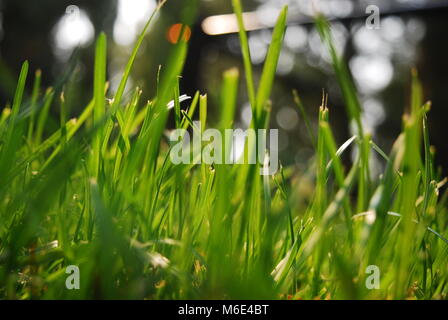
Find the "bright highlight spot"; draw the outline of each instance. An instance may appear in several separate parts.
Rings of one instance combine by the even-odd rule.
[[[59,56],[63,56],[71,53],[72,50],[79,46],[86,46],[91,42],[94,36],[94,27],[85,11],[76,6],[72,5],[67,7],[66,14],[62,17],[60,19],[55,26],[53,31],[56,54]]]
[[[216,35],[233,33],[237,33],[239,30],[237,19],[235,14],[227,14],[221,15],[211,16],[205,19],[202,23],[202,28],[205,33],[209,35]],[[257,13],[251,12],[244,12],[243,15],[243,19],[246,30],[250,31],[259,29],[264,26],[260,23]]]
[[[361,92],[365,93],[365,94],[377,92],[387,87],[392,80],[394,73],[393,66],[388,58],[379,56],[356,56],[350,61],[350,65],[352,72]]]
[[[149,18],[151,14],[156,8],[156,4],[155,0],[119,0],[118,5],[117,17],[114,25],[114,29],[113,33],[114,37],[114,41],[120,45],[127,46],[131,45],[136,39],[139,33],[139,29]]]

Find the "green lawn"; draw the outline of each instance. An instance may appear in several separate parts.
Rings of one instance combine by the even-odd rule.
[[[244,30],[240,0],[232,0],[239,23],[244,70],[231,69],[223,74],[219,123],[207,123],[207,97],[198,92],[185,111],[180,109],[179,82],[189,43],[181,41],[172,49],[168,63],[161,68],[160,74],[148,75],[158,79],[157,95],[149,102],[141,101],[141,89],[134,88],[129,100],[124,93],[138,50],[154,20],[148,21],[129,60],[117,92],[111,95],[106,79],[107,41],[104,33],[97,38],[92,100],[75,119],[68,119],[65,96],[55,89],[42,89],[37,71],[29,100],[23,98],[29,65],[24,62],[12,105],[3,110],[0,123],[0,299],[326,299],[446,299],[448,291],[448,220],[445,181],[434,164],[426,118],[431,103],[425,103],[417,72],[413,71],[411,106],[404,106],[402,131],[391,150],[382,150],[363,127],[359,100],[346,64],[333,47],[329,25],[323,17],[316,16],[316,26],[332,58],[335,73],[345,100],[347,114],[356,131],[347,143],[335,141],[329,121],[331,106],[316,101],[316,113],[305,116],[319,125],[316,133],[308,126],[315,152],[306,172],[300,172],[294,167],[282,167],[274,176],[260,176],[260,165],[174,165],[169,158],[170,147],[165,133],[169,112],[173,112],[177,128],[191,129],[192,119],[200,119],[203,126],[223,130],[232,129],[239,81],[245,81],[253,116],[251,128],[266,129],[271,109],[276,103],[270,97],[286,24],[287,7],[280,13],[260,81],[254,82],[247,37]],[[68,290],[66,268],[74,264],[80,269],[80,290]],[[374,153],[381,155],[385,169],[380,177],[371,178],[369,158]],[[368,266],[377,266],[380,273],[379,289],[369,289],[371,270]],[[339,156],[357,149],[357,155],[351,166],[346,166]],[[49,127],[50,108],[58,110],[57,129]],[[299,113],[305,114],[299,95],[294,94]],[[174,98],[175,107],[170,111],[166,105]]]

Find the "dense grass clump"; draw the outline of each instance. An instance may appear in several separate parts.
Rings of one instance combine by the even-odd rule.
[[[383,151],[363,128],[360,104],[347,67],[332,44],[330,27],[323,17],[317,16],[316,25],[330,53],[354,132],[353,137],[338,148],[329,123],[330,111],[324,101],[318,112],[308,118],[318,118],[318,132],[309,131],[316,151],[307,172],[298,173],[294,167],[285,167],[273,176],[259,176],[260,165],[199,164],[175,165],[169,159],[170,146],[165,133],[169,112],[174,112],[176,127],[192,130],[192,119],[198,117],[203,124],[223,130],[232,128],[240,78],[236,68],[223,73],[219,123],[207,124],[207,97],[198,92],[186,110],[181,111],[178,84],[187,50],[187,42],[179,41],[158,77],[157,97],[146,103],[141,101],[141,89],[135,88],[130,99],[125,99],[124,92],[137,52],[152,21],[146,25],[130,58],[117,91],[111,96],[106,79],[106,36],[102,33],[97,40],[92,100],[75,119],[68,119],[64,94],[51,88],[42,93],[38,71],[29,100],[23,97],[29,64],[24,63],[12,105],[3,110],[0,123],[0,298],[19,299],[116,299],[248,298],[319,299],[404,299],[446,299],[448,290],[447,193],[440,194],[444,181],[434,166],[426,118],[430,103],[425,103],[417,74],[413,74],[411,105],[403,118],[403,129],[390,152]],[[248,96],[252,107],[252,128],[266,128],[273,102],[270,97],[286,24],[287,8],[281,10],[259,84],[255,86],[240,0],[234,0],[233,5],[238,18]],[[81,276],[80,290],[67,290],[65,284],[68,265],[78,265]],[[385,169],[381,176],[371,179],[369,159],[374,152],[382,157]],[[370,290],[366,284],[372,264],[380,270],[380,288]],[[51,107],[58,107],[58,129],[48,130]],[[351,149],[356,149],[356,158],[348,168],[339,157]],[[303,107],[296,92],[295,100],[302,113]],[[171,110],[166,107],[172,99],[175,107]]]

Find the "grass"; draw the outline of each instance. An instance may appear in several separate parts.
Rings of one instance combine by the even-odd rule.
[[[425,103],[417,73],[413,72],[411,106],[404,116],[402,131],[390,152],[383,151],[362,127],[360,104],[348,68],[333,46],[330,27],[322,16],[316,16],[316,25],[331,55],[336,76],[344,96],[348,114],[356,129],[352,137],[338,148],[329,122],[332,110],[325,96],[318,113],[307,115],[297,92],[290,96],[297,104],[315,149],[315,155],[310,161],[307,172],[299,174],[294,167],[283,167],[273,176],[259,176],[260,165],[195,164],[174,166],[169,160],[170,145],[164,133],[169,115],[168,102],[173,99],[175,126],[195,130],[192,119],[199,118],[203,127],[215,127],[222,131],[233,127],[240,79],[240,71],[232,68],[223,74],[218,123],[207,123],[207,95],[197,92],[186,111],[181,109],[179,83],[188,44],[180,40],[157,76],[157,95],[148,102],[140,101],[142,90],[134,87],[128,100],[123,95],[140,46],[157,13],[164,6],[162,2],[141,33],[124,72],[117,93],[111,94],[106,81],[107,57],[107,37],[102,33],[97,39],[92,99],[76,118],[69,120],[65,93],[56,88],[42,91],[40,71],[36,72],[31,97],[24,99],[29,63],[23,64],[12,106],[4,109],[0,119],[0,298],[13,299],[262,299],[446,299],[448,290],[448,245],[447,192],[442,193],[445,183],[435,165],[426,116],[431,104]],[[254,116],[251,128],[266,128],[274,102],[270,97],[286,24],[287,8],[281,10],[258,87],[254,80],[240,0],[232,0],[238,18],[247,89]],[[81,290],[67,290],[65,267],[78,265],[81,273]],[[381,273],[380,289],[368,290],[365,284],[369,265],[377,265]],[[385,168],[381,176],[371,179],[369,160],[373,153],[381,155]],[[351,149],[358,150],[351,166],[344,166],[340,156]],[[50,108],[58,108],[59,126],[55,129],[49,126]],[[194,11],[193,5],[185,13],[185,22],[193,21]],[[246,150],[251,152],[257,141],[248,141]],[[318,124],[316,133],[311,125],[313,118]]]

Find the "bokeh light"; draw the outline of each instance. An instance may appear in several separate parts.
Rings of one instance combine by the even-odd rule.
[[[167,36],[168,41],[173,44],[177,44],[178,43],[180,38],[182,37],[184,42],[188,42],[190,40],[191,36],[191,30],[189,26],[178,23],[173,25],[168,29]],[[180,34],[183,33],[183,35]]]
[[[60,18],[60,19],[53,29],[54,45],[55,43],[54,49],[57,56],[63,60],[67,58],[76,47],[89,45],[93,39],[94,33],[94,29],[93,25],[85,11],[74,5],[66,7],[66,14]]]

